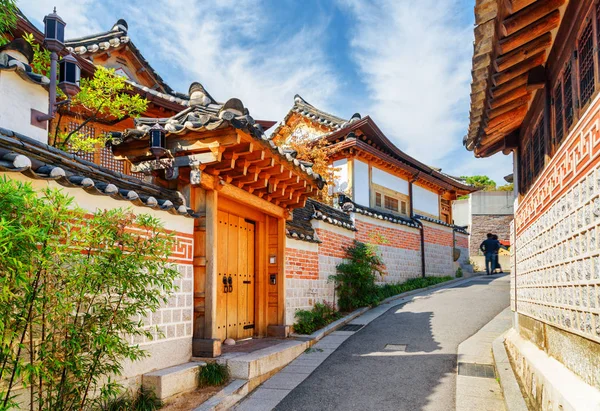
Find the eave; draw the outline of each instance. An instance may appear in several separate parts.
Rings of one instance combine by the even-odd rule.
[[[508,153],[515,147],[514,135],[522,125],[537,91],[545,87],[546,77],[545,67],[569,0],[477,0],[475,7],[475,36],[472,73],[470,122],[467,134],[462,141],[468,151],[474,151],[476,157],[486,157],[501,151]]]

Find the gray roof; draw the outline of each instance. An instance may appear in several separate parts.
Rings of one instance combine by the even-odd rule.
[[[63,186],[80,188],[90,194],[110,197],[117,200],[127,201],[134,205],[146,207],[188,217],[195,217],[194,211],[186,206],[184,197],[177,191],[169,190],[144,182],[138,179],[106,168],[12,131],[0,128],[0,171],[20,173],[30,178],[40,180],[52,180]]]
[[[12,50],[19,52],[27,58],[30,64],[33,55],[33,51],[30,45],[22,39],[16,39],[1,47],[0,48],[0,71],[13,71],[25,80],[31,83],[45,86],[49,85],[50,81],[46,76],[40,74],[34,73],[31,65],[13,57],[6,53],[7,51]]]

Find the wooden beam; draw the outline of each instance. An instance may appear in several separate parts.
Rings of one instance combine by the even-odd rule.
[[[500,126],[509,122],[513,122],[514,120],[519,118],[522,119],[527,112],[527,105],[522,105],[506,112],[488,121],[486,130],[489,129],[493,129],[498,126]]]
[[[523,105],[529,103],[532,97],[532,93],[526,93],[526,94],[504,105],[492,110],[488,111],[488,119],[492,119],[513,109]]]
[[[528,94],[529,92],[527,89],[526,84],[522,86],[491,100],[489,106],[490,109],[496,109],[509,103]]]
[[[501,56],[497,58],[495,64],[497,72],[501,72],[506,70],[513,66],[526,60],[530,57],[542,51],[546,51],[552,44],[552,33],[547,33],[542,36],[505,55]]]
[[[206,258],[205,301],[205,333],[204,338],[210,339],[216,338],[218,334],[217,325],[217,289],[218,283],[217,279],[218,275],[217,258],[217,232],[218,222],[217,218],[218,212],[218,195],[217,191],[213,190],[214,184],[214,180],[210,180],[210,188],[206,191],[206,223],[205,254]],[[208,176],[202,173],[202,180],[206,181]]]
[[[532,91],[540,89],[545,87],[547,80],[546,75],[546,71],[545,66],[541,65],[534,68],[528,72],[527,90]]]
[[[518,12],[528,6],[534,3],[539,0],[512,0],[508,2],[508,6],[507,9],[508,13],[513,14]]]
[[[491,91],[491,97],[496,98],[522,86],[526,85],[528,76],[526,72],[525,74],[519,76],[505,83],[500,86],[492,88]]]
[[[541,18],[556,10],[564,4],[565,0],[539,0],[517,12],[505,20],[501,26],[501,31],[504,37],[511,35],[520,30],[530,25]]]
[[[546,62],[546,54],[545,50],[519,63],[502,72],[495,74],[492,78],[493,84],[496,86],[503,84],[523,74],[528,72],[535,67],[542,65]]]
[[[555,11],[545,16],[532,24],[505,38],[499,42],[499,54],[502,55],[508,53],[541,36],[546,33],[551,31],[558,27],[560,23],[560,10],[555,10]]]

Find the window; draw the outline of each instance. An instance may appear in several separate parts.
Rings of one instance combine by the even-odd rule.
[[[566,66],[563,75],[564,93],[564,97],[563,99],[564,103],[565,129],[569,131],[569,129],[573,123],[574,111],[573,104],[572,75],[572,65],[570,60]]]
[[[592,20],[590,19],[580,36],[578,43],[579,78],[580,106],[583,107],[589,101],[595,90],[595,82],[594,75],[595,71],[594,62],[594,49],[593,26]]]
[[[546,152],[544,118],[543,116],[538,122],[536,126],[528,137],[520,155],[520,186],[520,191],[523,195],[527,191],[544,168],[545,160],[545,150]]]
[[[563,117],[564,115],[564,111],[562,95],[562,82],[559,82],[554,91],[554,128],[555,144],[558,145],[561,143],[564,136],[564,121]]]
[[[377,192],[375,195],[375,203],[376,207],[381,207],[382,203],[381,197],[382,197],[381,193]]]
[[[401,201],[400,204],[400,212],[403,214],[407,214],[407,203],[405,201]]]
[[[542,170],[544,166],[545,149],[544,122],[543,116],[537,126],[532,137],[534,162],[533,160],[533,178],[537,177]]]
[[[398,212],[399,210],[399,203],[398,199],[386,196],[385,197],[385,207],[386,209],[394,212]]]

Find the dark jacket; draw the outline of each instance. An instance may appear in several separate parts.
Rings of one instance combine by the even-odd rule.
[[[498,240],[491,239],[487,239],[482,242],[480,246],[480,250],[486,254],[490,254],[498,252],[499,248],[500,248],[500,244]]]

